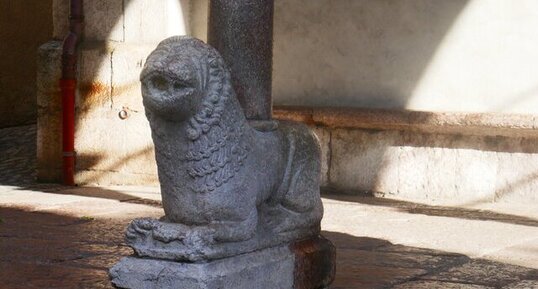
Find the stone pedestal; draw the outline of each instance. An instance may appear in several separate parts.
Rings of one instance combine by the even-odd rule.
[[[119,288],[142,289],[220,289],[228,288],[239,289],[312,289],[325,288],[334,280],[335,268],[335,247],[327,240],[322,237],[318,237],[287,245],[283,245],[236,256],[203,263],[187,263],[153,259],[144,259],[133,256],[124,258],[110,270],[110,276],[114,285]]]

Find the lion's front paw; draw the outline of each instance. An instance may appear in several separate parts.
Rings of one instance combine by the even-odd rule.
[[[206,246],[215,243],[215,235],[216,231],[214,229],[206,227],[195,227],[190,230],[183,241],[186,246],[193,247]]]
[[[187,235],[189,231],[189,227],[181,224],[167,223],[161,223],[153,229],[153,238],[164,243],[169,243],[173,241],[178,241],[182,242]]]
[[[125,235],[127,243],[132,244],[138,243],[140,244],[156,242],[164,244],[169,244],[175,241],[186,247],[195,247],[211,245],[215,243],[215,229],[203,226],[199,227],[190,227],[182,224],[172,223],[167,223],[147,218],[133,220],[128,227]]]
[[[133,241],[137,239],[138,238],[146,238],[151,235],[151,233],[153,229],[157,224],[156,220],[151,219],[147,218],[143,218],[141,219],[136,219],[132,221],[128,227],[126,232],[125,235],[127,240],[129,241]]]

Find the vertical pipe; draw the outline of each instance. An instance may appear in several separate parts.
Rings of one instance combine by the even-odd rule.
[[[74,139],[75,127],[74,123],[75,113],[75,108],[74,97],[76,86],[76,80],[72,79],[61,79],[60,85],[62,92],[62,152],[63,162],[62,166],[63,170],[62,174],[63,176],[63,184],[72,186],[75,185],[74,178],[75,162]]]
[[[62,62],[62,77],[60,81],[60,86],[62,97],[62,140],[63,162],[62,166],[63,176],[63,183],[66,185],[75,185],[74,179],[75,165],[75,150],[74,146],[75,136],[75,103],[76,83],[77,61],[78,56],[77,51],[77,47],[80,40],[83,28],[83,5],[82,0],[70,0],[70,15],[69,20],[70,24],[69,28],[70,30],[63,43]]]
[[[208,31],[208,43],[214,47],[220,52],[231,71],[234,88],[247,119],[252,120],[270,120],[272,116],[272,98],[271,94],[272,82],[273,17],[274,5],[274,0],[210,0]]]

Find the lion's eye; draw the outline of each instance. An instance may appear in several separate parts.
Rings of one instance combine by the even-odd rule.
[[[154,87],[159,90],[163,91],[168,89],[168,84],[169,86],[167,79],[161,76],[157,76],[152,79],[153,88]]]

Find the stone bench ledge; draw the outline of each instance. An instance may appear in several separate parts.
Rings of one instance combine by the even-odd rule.
[[[430,112],[403,110],[371,109],[361,108],[300,107],[293,106],[275,106],[273,114],[276,119],[297,121],[312,125],[316,125],[331,128],[365,129],[386,130],[404,130],[429,133],[454,134],[485,136],[528,137],[538,137],[538,121],[535,115],[495,113],[436,112]]]

